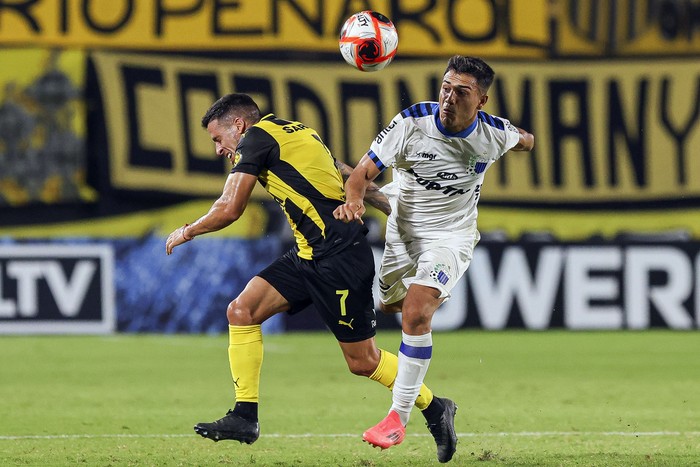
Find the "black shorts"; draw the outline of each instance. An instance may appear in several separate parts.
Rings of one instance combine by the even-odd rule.
[[[373,253],[365,237],[361,236],[350,246],[343,251],[332,256],[315,260],[306,260],[298,257],[295,250],[290,250],[257,275],[271,284],[291,305],[290,314],[296,313],[313,304],[325,323],[340,342],[357,342],[374,336],[376,332],[376,317],[372,290],[375,270]]]

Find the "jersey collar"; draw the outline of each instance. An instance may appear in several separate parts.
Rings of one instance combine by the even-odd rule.
[[[463,130],[456,133],[450,133],[443,125],[440,120],[439,115],[439,106],[435,106],[435,109],[433,113],[437,129],[444,135],[448,137],[457,137],[464,138],[468,136],[473,132],[477,125],[477,119],[475,118],[473,122],[469,126]]]

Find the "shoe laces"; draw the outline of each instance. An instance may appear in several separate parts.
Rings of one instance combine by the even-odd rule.
[[[227,418],[228,418],[232,415],[235,415],[233,411],[229,409],[224,417],[221,418],[212,423],[218,425],[219,425],[225,422]]]

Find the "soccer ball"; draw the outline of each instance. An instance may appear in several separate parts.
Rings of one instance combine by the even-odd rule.
[[[340,33],[339,43],[340,51],[345,61],[361,71],[371,72],[383,69],[391,62],[395,55],[398,45],[398,34],[394,25],[387,17],[375,11],[365,10],[352,15],[345,22]]]

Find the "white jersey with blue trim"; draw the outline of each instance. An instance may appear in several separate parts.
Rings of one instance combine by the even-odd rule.
[[[478,199],[486,170],[499,158],[518,143],[520,135],[518,131],[508,120],[479,111],[476,119],[467,129],[455,134],[449,133],[439,120],[439,106],[437,102],[419,102],[399,113],[386,128],[380,132],[372,143],[368,154],[380,170],[393,166],[393,181],[382,189],[390,200],[392,207],[387,226],[387,241],[437,240],[461,236],[476,224]]]

